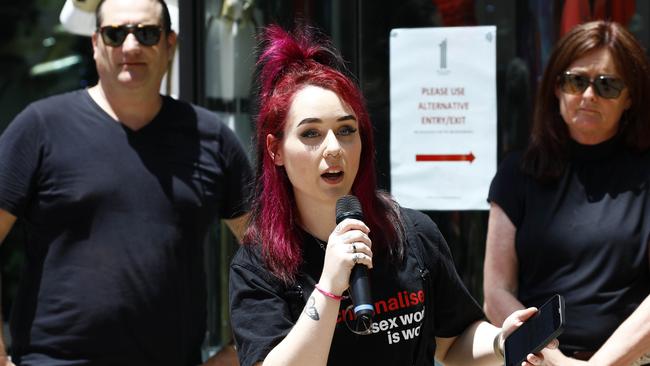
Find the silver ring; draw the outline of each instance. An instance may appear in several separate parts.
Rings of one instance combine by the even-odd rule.
[[[355,255],[354,253],[353,260],[354,264],[357,264],[360,258],[360,254],[356,253]]]
[[[352,243],[352,253],[357,253],[356,247],[355,243]]]

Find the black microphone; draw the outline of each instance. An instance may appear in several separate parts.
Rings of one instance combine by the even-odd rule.
[[[368,276],[368,267],[362,264],[355,264],[350,275],[350,293],[354,306],[355,317],[360,321],[368,326],[371,325],[374,314],[374,308],[372,300]],[[346,218],[351,218],[363,221],[363,215],[361,205],[358,199],[352,195],[347,195],[338,199],[336,206],[336,223],[338,224]]]

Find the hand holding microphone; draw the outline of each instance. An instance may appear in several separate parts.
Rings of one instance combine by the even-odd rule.
[[[370,325],[374,314],[374,308],[372,300],[368,275],[368,267],[363,264],[358,263],[358,257],[353,258],[355,264],[351,271],[350,280],[350,292],[354,306],[354,312],[357,319],[363,323]],[[347,195],[338,200],[336,206],[336,221],[337,225],[347,218],[363,221],[363,215],[361,205],[357,198],[351,195]],[[355,244],[352,244],[354,250]]]
[[[361,205],[356,197],[349,195],[340,198],[336,205],[336,227],[329,237],[323,270],[319,283],[320,288],[331,295],[339,296],[348,288],[352,298],[355,316],[361,324],[361,328],[367,328],[371,325],[374,312],[368,277],[368,268],[372,268],[372,259],[371,242],[368,236],[369,229],[363,221]]]
[[[346,221],[344,217],[338,221],[336,227],[329,236],[326,251],[323,269],[319,283],[325,288],[336,294],[340,294],[350,287],[350,277],[352,269],[355,264],[362,264],[372,268],[372,259],[371,242],[368,236],[369,228],[360,220],[350,217]]]

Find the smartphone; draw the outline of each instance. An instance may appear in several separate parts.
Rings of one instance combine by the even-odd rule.
[[[556,294],[539,308],[537,313],[530,318],[506,338],[504,354],[505,358],[505,366],[520,366],[528,354],[539,352],[552,340],[557,337],[562,333],[565,322],[564,300],[561,295]]]

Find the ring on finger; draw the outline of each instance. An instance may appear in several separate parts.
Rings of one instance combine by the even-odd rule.
[[[360,258],[360,254],[356,253],[353,256],[353,260],[354,264],[357,264]]]
[[[352,243],[352,253],[357,253],[357,249],[355,243]]]

